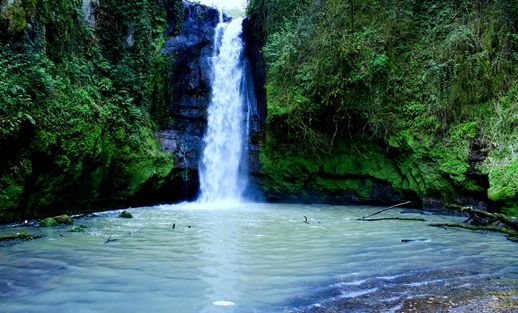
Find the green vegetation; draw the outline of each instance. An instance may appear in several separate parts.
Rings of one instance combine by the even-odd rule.
[[[29,234],[28,235],[28,231],[22,231],[24,232],[13,233],[13,235],[0,236],[0,241],[15,240],[19,239],[28,240],[35,238]]]
[[[514,2],[481,0],[473,1],[449,0],[425,1],[338,1],[251,0],[247,12],[253,21],[255,35],[265,43],[263,50],[267,72],[266,86],[268,111],[266,148],[261,155],[264,188],[268,191],[311,189],[311,183],[325,184],[325,188],[358,190],[355,196],[365,200],[370,180],[375,179],[387,182],[400,194],[415,194],[422,198],[432,197],[444,203],[462,202],[458,197],[465,195],[494,204],[508,214],[518,215],[518,183],[517,139],[518,67],[518,4]],[[318,170],[304,166],[309,162],[315,163]]]
[[[44,227],[49,227],[58,226],[58,222],[53,218],[49,218],[51,217],[47,218],[46,218],[40,222],[39,226]]]
[[[31,20],[34,14],[37,1],[35,0],[18,0],[10,1],[4,0],[0,3],[3,7],[2,12],[0,12],[0,15],[5,24],[7,24],[7,28],[8,32],[15,35],[21,33],[26,26],[27,22]]]
[[[319,0],[250,0],[247,11],[258,39],[264,42],[263,52],[266,64],[268,117],[264,144],[261,149],[261,184],[271,199],[314,201],[380,201],[419,200],[442,204],[487,202],[492,209],[510,215],[518,216],[518,71],[518,4],[512,1],[480,0],[391,1]],[[134,197],[155,192],[175,176],[171,154],[160,151],[153,132],[170,123],[167,105],[172,97],[169,87],[173,57],[162,53],[167,9],[181,20],[184,13],[180,0],[81,1],[35,0],[1,0],[0,5],[0,143],[0,222],[57,215],[70,210],[88,210],[122,204]],[[181,23],[176,23],[174,32],[180,32]]]
[[[173,163],[171,155],[159,151],[153,131],[168,121],[166,105],[170,97],[167,87],[171,57],[159,52],[164,42],[166,2],[160,0],[102,1],[98,3],[86,1],[56,1],[16,0],[2,2],[0,9],[0,148],[3,160],[0,164],[0,222],[48,215],[74,209],[87,210],[124,202],[139,192],[151,192],[158,189],[172,173]]]

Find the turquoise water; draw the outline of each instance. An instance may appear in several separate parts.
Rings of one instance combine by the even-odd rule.
[[[458,222],[463,218],[425,215],[426,222],[392,220],[372,222],[363,222],[356,219],[381,209],[376,207],[278,204],[230,204],[216,206],[184,203],[175,205],[128,209],[133,215],[132,219],[118,218],[119,211],[100,213],[95,217],[76,219],[74,223],[87,225],[84,233],[68,233],[69,226],[49,228],[29,227],[30,234],[43,234],[44,238],[0,248],[0,312],[288,312],[311,311],[338,299],[358,299],[388,288],[405,286],[404,290],[376,296],[376,301],[385,302],[378,311],[394,312],[403,300],[423,292],[421,287],[440,282],[459,288],[476,285],[513,286],[517,281],[516,244],[507,241],[503,235],[498,234],[429,227],[428,222]],[[400,210],[395,209],[378,216],[397,216]],[[1,229],[1,235],[25,229]],[[415,242],[402,242],[402,239],[420,239]]]

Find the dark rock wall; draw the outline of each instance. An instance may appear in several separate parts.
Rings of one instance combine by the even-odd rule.
[[[215,28],[219,21],[219,12],[215,9],[193,3],[183,2],[183,21],[176,20],[177,14],[169,14],[168,19],[169,27],[166,34],[168,38],[163,53],[174,55],[172,67],[172,74],[170,84],[172,100],[168,107],[170,121],[166,129],[156,132],[157,139],[161,146],[161,150],[172,153],[175,163],[175,169],[182,172],[182,177],[185,182],[186,190],[170,191],[180,193],[196,194],[199,186],[197,171],[203,145],[202,139],[206,128],[206,112],[210,99],[211,61],[213,54],[213,44],[215,33]]]
[[[261,137],[263,134],[263,128],[267,116],[266,103],[266,91],[264,87],[266,82],[266,77],[265,64],[261,52],[262,43],[252,34],[252,25],[248,18],[243,21],[243,37],[245,44],[245,57],[247,61],[246,70],[246,76],[249,81],[248,86],[253,87],[248,91],[253,93],[253,103],[252,110],[249,114],[250,120],[249,126],[250,126],[248,142],[249,144],[249,169],[251,174],[256,175],[260,174],[260,157],[259,157]]]

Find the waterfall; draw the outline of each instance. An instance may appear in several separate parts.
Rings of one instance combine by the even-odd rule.
[[[204,141],[205,146],[200,171],[200,188],[201,194],[198,201],[203,203],[239,200],[245,185],[244,175],[240,172],[244,142],[244,122],[243,93],[241,89],[244,72],[244,66],[242,61],[243,49],[243,43],[241,38],[242,28],[242,19],[236,19],[229,23],[223,23],[220,19],[215,36],[213,66],[212,95],[208,110],[208,123]]]

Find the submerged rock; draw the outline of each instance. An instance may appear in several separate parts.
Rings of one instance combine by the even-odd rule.
[[[71,232],[84,232],[84,228],[88,227],[87,226],[82,224],[78,226],[74,226],[68,231]]]
[[[132,214],[126,211],[124,211],[120,213],[119,216],[119,217],[124,218],[132,218]]]
[[[52,218],[48,217],[50,218],[45,218],[45,219],[41,221],[39,225],[42,227],[46,227],[57,226],[58,224],[58,222],[53,218]]]

